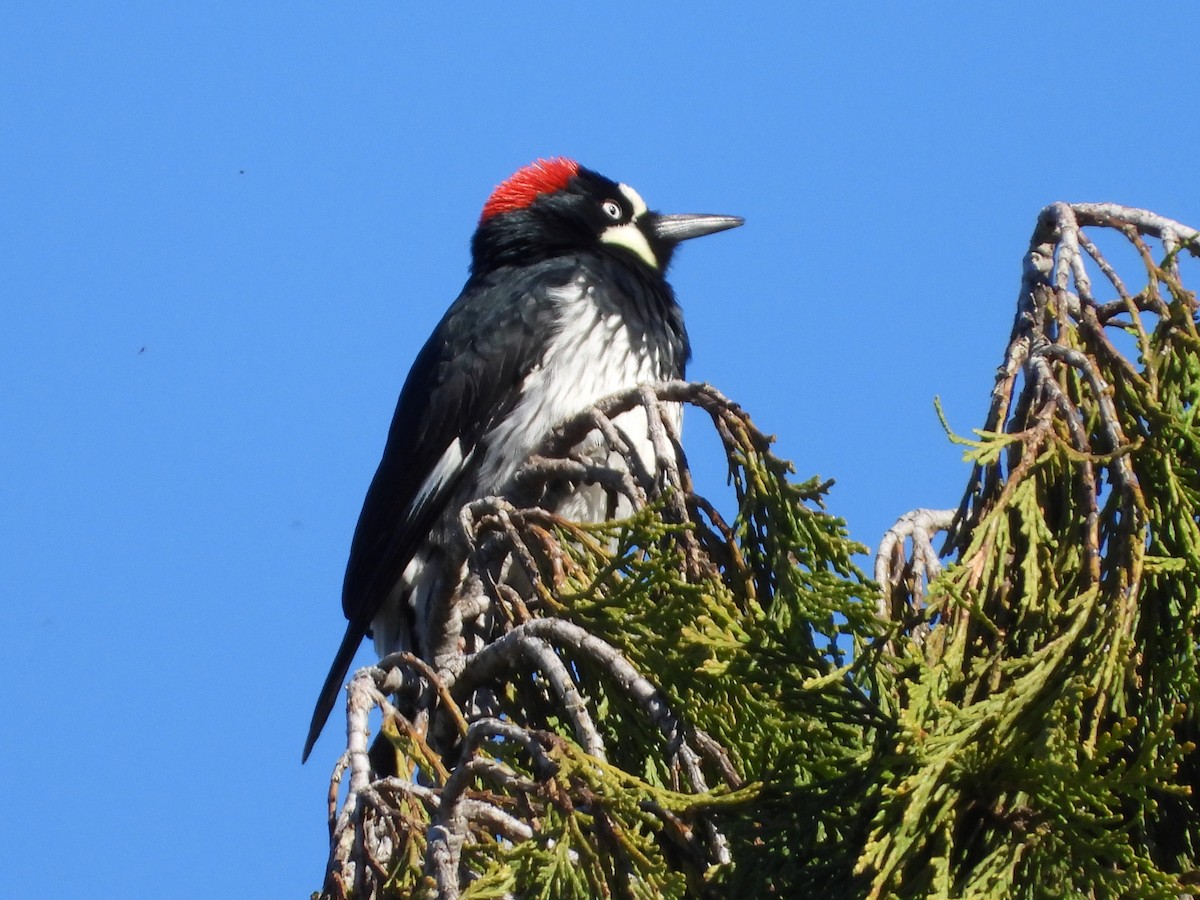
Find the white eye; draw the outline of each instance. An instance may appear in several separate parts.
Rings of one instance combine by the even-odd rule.
[[[623,212],[621,207],[616,201],[608,200],[602,204],[602,209],[606,215],[615,221],[620,221],[623,216]]]

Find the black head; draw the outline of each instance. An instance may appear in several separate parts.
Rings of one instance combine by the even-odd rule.
[[[664,215],[651,211],[634,188],[613,181],[570,160],[557,157],[527,165],[497,187],[485,205],[472,245],[472,271],[477,273],[507,264],[527,264],[562,254],[584,250],[606,250],[661,275],[666,272],[674,249],[681,241],[739,226],[744,221],[739,217],[703,215]]]

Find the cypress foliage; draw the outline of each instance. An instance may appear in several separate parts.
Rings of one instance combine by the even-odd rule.
[[[972,440],[957,438],[976,467],[949,543],[957,561],[930,584],[926,617],[939,623],[922,641],[911,632],[899,636],[895,660],[874,670],[879,695],[893,698],[898,740],[859,870],[872,876],[871,896],[1178,896],[1194,875],[1198,832],[1194,755],[1200,682],[1196,661],[1197,582],[1200,577],[1196,407],[1200,370],[1196,296],[1183,287],[1171,232],[1146,213],[1057,204],[1044,211],[1030,248],[1018,315],[985,427]],[[1138,252],[1145,269],[1145,287],[1132,295],[1079,228],[1081,224],[1115,224]],[[1109,277],[1118,299],[1097,303],[1084,269],[1085,252]],[[1142,234],[1165,236],[1166,252],[1157,258]]]

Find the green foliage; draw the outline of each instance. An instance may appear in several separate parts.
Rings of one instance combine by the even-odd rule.
[[[847,539],[843,524],[818,508],[826,485],[788,481],[789,466],[768,453],[767,442],[742,416],[727,416],[720,424],[731,436],[731,470],[739,507],[728,542],[720,526],[692,505],[688,523],[669,522],[669,503],[648,505],[630,520],[593,526],[560,524],[552,544],[565,549],[562,574],[546,597],[549,614],[577,624],[614,647],[661,691],[668,707],[682,713],[685,735],[703,734],[727,750],[732,769],[755,779],[741,788],[679,794],[681,774],[645,710],[601,663],[579,654],[562,651],[598,715],[609,763],[601,766],[592,758],[558,769],[564,795],[588,797],[587,810],[564,805],[543,820],[538,832],[555,838],[522,843],[498,854],[497,866],[510,870],[520,893],[547,897],[748,895],[767,890],[791,895],[803,885],[850,883],[853,858],[845,853],[846,838],[862,830],[852,808],[827,802],[839,787],[853,782],[879,714],[845,657],[849,640],[882,634],[868,608],[874,592],[854,567],[851,556],[865,549]],[[712,838],[696,836],[707,827],[724,832],[736,864],[711,867]],[[532,707],[528,693],[520,694],[505,714],[529,718]],[[562,720],[545,717],[539,724],[570,736]],[[721,769],[710,762],[704,770],[711,784],[721,781]],[[561,752],[580,753],[574,743],[564,739]]]
[[[853,860],[845,856],[843,842],[855,826],[853,809],[828,803],[833,786],[853,781],[878,712],[861,687],[857,671],[842,659],[847,635],[872,636],[880,630],[863,612],[870,589],[851,564],[851,554],[863,549],[846,540],[841,522],[814,508],[822,487],[814,481],[794,486],[768,455],[738,460],[752,489],[745,491],[736,526],[745,537],[758,519],[770,522],[760,540],[740,542],[747,549],[740,566],[689,574],[678,542],[667,552],[660,539],[667,530],[652,508],[620,532],[616,565],[583,567],[575,591],[563,591],[558,613],[619,647],[640,671],[649,673],[675,710],[683,710],[686,720],[728,749],[737,770],[755,779],[746,801],[715,818],[731,841],[735,866],[709,874],[724,892],[751,896],[771,889],[789,894],[804,884],[849,882]],[[642,715],[596,677],[587,679],[592,697],[604,697],[606,744],[614,749],[613,762],[663,787],[671,777],[662,760],[661,738],[636,726]]]
[[[925,641],[899,634],[893,662],[875,669],[875,690],[897,698],[892,770],[858,868],[872,879],[871,896],[1178,896],[1194,874],[1200,822],[1196,807],[1196,714],[1200,692],[1196,638],[1200,478],[1194,422],[1200,379],[1195,300],[1166,265],[1156,265],[1145,252],[1149,281],[1142,294],[1106,308],[1039,284],[1011,348],[1029,347],[1023,386],[1010,413],[1016,366],[1001,376],[988,428],[966,443],[976,469],[954,541],[958,561],[930,586],[928,614],[941,622]],[[1117,350],[1108,332],[1119,327],[1134,337],[1138,359],[1132,363]]]

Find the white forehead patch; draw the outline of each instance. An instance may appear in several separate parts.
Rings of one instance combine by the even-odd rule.
[[[639,218],[647,212],[648,208],[646,203],[636,190],[626,184],[622,183],[617,186],[621,192],[632,207],[634,220]]]

